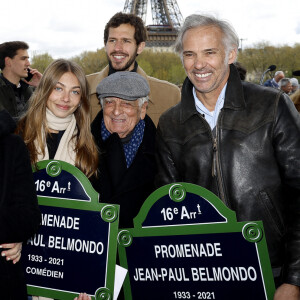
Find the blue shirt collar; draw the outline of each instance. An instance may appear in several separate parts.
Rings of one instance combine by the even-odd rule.
[[[227,81],[220,94],[216,103],[215,110],[210,112],[197,97],[195,87],[193,87],[193,93],[195,104],[196,109],[205,119],[209,124],[212,130],[215,126],[216,126],[219,114],[224,105],[226,89],[227,87]]]

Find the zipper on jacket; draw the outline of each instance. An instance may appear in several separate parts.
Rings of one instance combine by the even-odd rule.
[[[221,177],[221,171],[219,158],[218,149],[218,125],[221,118],[222,112],[222,110],[221,110],[218,117],[217,123],[215,128],[216,134],[214,135],[212,131],[210,126],[204,117],[202,117],[201,113],[199,116],[203,121],[207,128],[209,129],[213,146],[213,157],[212,168],[211,172],[212,176],[216,181],[216,186],[218,193],[217,197],[218,196],[225,205],[230,208],[229,204],[226,198],[223,183]]]
[[[218,130],[219,126],[218,125],[221,118],[222,113],[222,109],[219,114],[216,126],[216,133],[215,137],[212,133],[213,139],[213,158],[212,171],[212,175],[216,180],[220,199],[226,204],[226,206],[230,208],[229,204],[226,198],[224,188],[223,181],[221,175],[221,171],[219,155],[218,142]]]
[[[216,167],[216,163],[217,147],[217,142],[216,138],[213,137],[213,159],[212,172],[212,176],[215,177],[217,176]]]

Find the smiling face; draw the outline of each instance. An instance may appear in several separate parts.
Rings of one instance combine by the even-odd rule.
[[[56,117],[64,118],[72,114],[77,108],[80,102],[81,98],[81,90],[79,82],[77,78],[74,74],[70,72],[65,72],[61,77],[56,84],[47,101],[47,107]]]
[[[144,42],[140,43],[140,45],[137,45],[134,37],[135,29],[132,25],[128,24],[122,24],[118,27],[114,28],[113,27],[109,28],[108,40],[105,46],[105,50],[109,61],[114,69],[120,71],[130,71],[134,68],[134,64],[137,54],[140,54],[143,50],[145,46]]]
[[[285,86],[281,86],[281,90],[285,92],[287,94],[289,94],[292,90],[292,85],[289,81]]]
[[[107,129],[110,133],[118,133],[119,137],[122,138],[126,137],[134,128],[140,120],[145,118],[147,103],[144,103],[140,109],[139,104],[139,100],[129,101],[113,97],[109,97],[104,99],[103,106],[103,116],[105,125]]]
[[[214,26],[204,26],[190,29],[183,35],[183,64],[187,75],[193,84],[196,90],[197,97],[201,100],[201,94],[205,94],[205,96],[209,96],[218,97],[228,79],[229,73],[229,65],[235,61],[236,55],[235,49],[230,51],[226,58],[225,47],[223,41],[223,34],[220,29]]]

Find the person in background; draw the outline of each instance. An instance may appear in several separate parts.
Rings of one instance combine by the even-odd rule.
[[[235,211],[238,221],[249,221],[262,220],[265,232],[274,279],[277,288],[273,300],[299,300],[300,294],[300,200],[300,117],[289,97],[280,91],[240,80],[239,75],[233,63],[237,58],[239,39],[235,31],[229,23],[211,16],[192,15],[187,17],[179,33],[175,46],[176,51],[180,54],[187,76],[182,88],[182,97],[181,102],[164,113],[160,118],[157,130],[157,160],[158,172],[156,180],[157,187],[176,182],[185,182],[197,184],[213,192],[231,209]]]
[[[90,130],[90,110],[89,91],[87,81],[84,72],[76,63],[62,59],[58,59],[53,62],[47,67],[39,84],[31,98],[28,109],[24,116],[20,119],[17,132],[22,136],[29,151],[32,165],[42,160],[54,159],[61,160],[76,166],[89,178],[97,173],[98,159],[98,152]],[[46,299],[41,296],[39,299]]]
[[[126,228],[133,227],[133,219],[137,214],[144,201],[154,190],[154,178],[156,171],[155,155],[154,153],[156,128],[150,117],[146,116],[146,111],[148,103],[148,95],[150,90],[146,79],[142,76],[135,72],[123,71],[125,72],[117,72],[103,79],[97,87],[97,93],[100,100],[102,109],[95,118],[92,124],[92,132],[94,136],[100,152],[99,167],[99,179],[92,183],[94,187],[100,194],[102,202],[116,204],[120,204],[120,213],[119,224],[120,228]]]
[[[280,80],[279,85],[280,89],[288,95],[290,95],[292,90],[292,84],[290,79],[288,78],[284,78]]]
[[[94,118],[100,109],[99,102],[96,93],[96,89],[99,83],[106,77],[118,71],[129,71],[136,72],[144,77],[148,82],[150,89],[148,108],[147,113],[156,126],[161,113],[163,112],[180,101],[180,91],[178,87],[166,81],[164,81],[148,76],[136,62],[136,58],[144,50],[147,37],[147,31],[141,18],[133,14],[127,14],[119,12],[113,16],[106,25],[104,32],[104,41],[105,49],[109,65],[105,67],[102,71],[87,76],[91,89],[92,117]]]
[[[292,85],[291,95],[292,94],[294,94],[299,88],[299,83],[297,78],[291,78],[290,81]]]
[[[272,79],[268,79],[265,83],[264,81],[264,86],[271,87],[278,89],[280,88],[279,86],[279,82],[282,78],[286,77],[285,76],[283,71],[277,71]]]
[[[0,260],[0,281],[1,299],[20,300],[27,300],[27,295],[26,286],[22,266],[20,261],[21,255],[22,243],[34,235],[38,230],[41,219],[41,215],[39,210],[28,152],[24,143],[21,138],[13,133],[16,125],[9,113],[5,110],[0,110],[0,189],[0,251],[1,255]]]
[[[13,41],[11,42],[7,42],[0,44],[0,68],[2,72],[0,76],[0,107],[5,108],[10,113],[13,118],[17,121],[22,113],[26,111],[27,103],[33,91],[32,87],[36,87],[38,84],[42,76],[36,69],[29,68],[30,66],[28,51],[27,51],[29,47],[27,43],[20,41]],[[30,72],[31,79],[25,80]]]

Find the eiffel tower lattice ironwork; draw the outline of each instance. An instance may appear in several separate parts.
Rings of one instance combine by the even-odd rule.
[[[177,35],[179,29],[183,22],[183,18],[176,0],[150,0],[151,4],[152,20],[153,24],[147,26],[148,38],[146,45],[149,47],[169,47],[175,42]],[[146,25],[147,8],[148,0],[126,0],[123,12],[126,13],[131,13],[136,15],[142,18]]]

